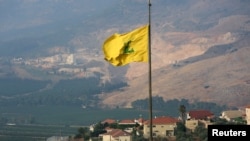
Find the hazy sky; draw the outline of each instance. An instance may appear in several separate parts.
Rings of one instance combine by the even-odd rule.
[[[89,17],[98,13],[106,9],[110,9],[109,8],[118,1],[112,0],[107,0],[103,1],[97,0],[0,0],[0,19],[1,17],[0,26],[0,32],[7,31],[13,29],[20,29],[28,27],[40,25],[49,23],[62,20],[66,20],[69,18],[80,16],[84,17]]]

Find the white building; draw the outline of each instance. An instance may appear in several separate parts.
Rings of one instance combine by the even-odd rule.
[[[250,125],[250,105],[246,106],[245,110],[246,114],[246,117],[247,125]]]

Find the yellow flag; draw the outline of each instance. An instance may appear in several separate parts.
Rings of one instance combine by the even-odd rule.
[[[148,62],[148,30],[149,26],[147,25],[146,25],[133,30],[127,33],[121,34],[116,33],[111,36],[107,39],[106,40],[103,45],[103,50],[105,58],[103,58],[112,64],[112,65],[117,66],[122,66],[132,62]]]

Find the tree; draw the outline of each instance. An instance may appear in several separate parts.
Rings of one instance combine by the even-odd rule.
[[[106,133],[106,130],[105,129],[108,125],[108,123],[101,124],[103,123],[100,122],[98,123],[94,126],[94,130],[91,134],[92,137],[98,137],[100,133],[101,134]]]
[[[143,136],[143,132],[135,128],[134,129],[132,132],[132,140],[135,141],[146,141],[146,140]]]
[[[86,128],[80,127],[78,130],[78,134],[76,134],[74,138],[76,139],[83,138],[85,139],[83,140],[88,140],[90,137],[90,133],[88,129],[89,128],[84,127]]]
[[[186,116],[186,107],[184,105],[180,105],[179,110],[179,111],[183,124],[185,124]]]
[[[181,132],[185,133],[186,132],[186,128],[184,124],[182,122],[178,122],[177,125],[175,133],[176,131],[176,133]]]
[[[193,141],[191,136],[190,135],[186,133],[186,129],[187,130],[183,122],[179,122],[178,121],[177,126],[175,130],[176,141]]]
[[[199,125],[201,126],[198,126],[196,127],[193,135],[199,138],[199,140],[203,141],[207,141],[208,136],[207,131],[207,129],[203,126]]]

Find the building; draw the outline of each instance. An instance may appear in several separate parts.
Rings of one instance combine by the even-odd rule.
[[[118,122],[119,125],[130,125],[135,126],[136,124],[137,123],[133,121],[135,120],[128,119],[124,119]]]
[[[194,132],[194,131],[199,124],[199,120],[195,119],[189,119],[191,120],[186,120],[185,125],[186,127],[189,131]]]
[[[153,136],[156,137],[167,137],[174,136],[174,131],[177,126],[177,122],[179,122],[180,121],[176,118],[170,117],[161,116],[163,117],[157,117],[153,119],[152,120],[152,128]],[[150,134],[150,121],[148,120],[144,122],[143,131],[144,136],[145,138],[149,138]]]
[[[230,110],[226,111],[223,111],[220,117],[221,119],[225,119],[230,122],[233,122],[235,118],[242,118],[244,116],[244,112],[240,110]]]
[[[211,111],[207,110],[190,110],[187,114],[187,118],[188,120],[192,119],[201,120],[208,120],[214,118],[214,115]]]
[[[106,123],[109,124],[113,124],[117,123],[117,121],[113,119],[106,119],[100,123],[104,124]]]
[[[246,106],[245,110],[245,114],[247,123],[247,125],[250,125],[250,105]]]
[[[102,137],[102,141],[132,141],[132,137],[131,137],[130,133],[124,131],[120,129],[113,129],[113,130],[108,132],[104,134],[99,135]]]
[[[191,111],[187,112],[187,119],[185,123],[186,128],[192,132],[193,132],[198,125],[204,125],[205,128],[207,128],[207,126],[211,124],[210,119],[214,118],[214,114],[211,111],[207,110],[189,110]]]
[[[69,139],[69,137],[65,136],[66,137],[57,136],[53,136],[48,138],[47,137],[46,141],[68,141]]]

